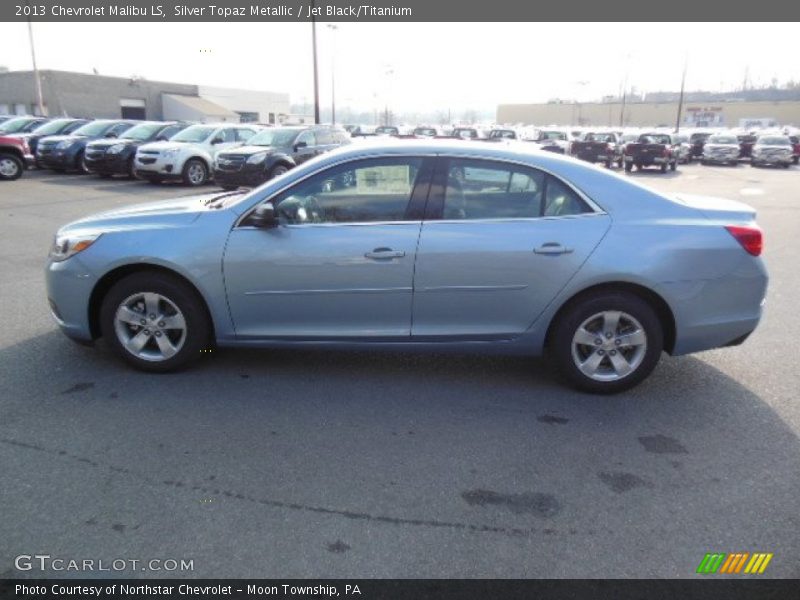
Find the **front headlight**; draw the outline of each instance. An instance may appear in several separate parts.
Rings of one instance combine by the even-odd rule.
[[[107,153],[112,154],[117,154],[121,152],[125,147],[125,144],[121,143],[112,146],[108,148]]]
[[[164,158],[170,158],[175,156],[179,153],[180,149],[176,148],[172,149],[163,150],[162,155]]]
[[[257,164],[261,163],[265,161],[267,156],[267,152],[259,152],[254,154],[247,159],[247,164]]]
[[[57,149],[62,150],[69,148],[72,144],[73,142],[70,140],[65,140],[60,142],[59,142],[56,147]]]
[[[102,234],[75,235],[70,235],[56,236],[52,247],[49,254],[50,259],[56,262],[65,260],[91,246]]]

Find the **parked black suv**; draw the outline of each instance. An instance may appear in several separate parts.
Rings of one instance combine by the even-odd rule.
[[[103,176],[126,175],[132,178],[136,178],[134,160],[137,148],[144,143],[167,140],[188,126],[188,123],[174,122],[141,122],[126,131],[116,139],[101,139],[93,141],[87,144],[85,152],[85,165],[88,171]]]
[[[85,162],[85,148],[90,141],[101,138],[116,138],[136,124],[136,121],[122,120],[96,120],[85,124],[74,131],[71,135],[49,136],[39,140],[36,157],[36,162],[40,167],[52,169],[58,171],[77,170],[88,174]]]
[[[344,129],[330,126],[313,126],[311,127],[280,127],[265,129],[249,139],[246,145],[219,153],[216,157],[214,169],[214,180],[225,189],[234,189],[241,186],[253,187],[281,174],[313,157],[351,142],[350,138]]]

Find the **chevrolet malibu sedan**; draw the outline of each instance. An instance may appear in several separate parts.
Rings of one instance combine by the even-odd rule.
[[[69,337],[85,343],[101,337],[125,360],[141,370],[163,372],[186,366],[210,346],[364,348],[470,351],[538,355],[547,352],[564,379],[579,389],[596,393],[619,392],[640,383],[654,368],[663,352],[678,355],[742,343],[759,324],[768,276],[761,258],[762,238],[753,209],[736,201],[684,195],[666,196],[586,163],[521,145],[465,145],[456,141],[432,140],[350,145],[313,159],[251,191],[209,194],[113,210],[71,223],[57,231],[46,268],[48,300],[55,320]]]

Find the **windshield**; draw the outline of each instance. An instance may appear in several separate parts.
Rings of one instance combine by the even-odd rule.
[[[191,126],[172,137],[169,141],[177,142],[198,143],[207,139],[216,129],[215,127],[199,126]]]
[[[16,119],[11,119],[0,125],[0,132],[5,133],[16,133],[21,132],[26,130],[26,127],[30,125],[32,121],[30,118],[14,118]]]
[[[295,129],[266,129],[252,137],[247,141],[247,145],[258,146],[289,146],[293,140],[301,130]]]
[[[784,145],[788,146],[791,145],[788,137],[767,137],[759,139],[757,143],[761,145]]]
[[[566,134],[562,132],[556,132],[551,131],[547,132],[542,132],[541,139],[552,140],[566,140]]]
[[[114,122],[108,121],[95,121],[86,124],[74,131],[72,135],[79,136],[97,136],[101,135],[114,124]]]
[[[58,120],[54,120],[43,124],[34,129],[32,132],[38,135],[53,135],[58,133],[73,121],[66,119],[60,119]]]
[[[514,132],[510,130],[494,130],[490,132],[489,137],[493,138],[497,138],[514,139],[516,136]]]
[[[591,142],[613,142],[613,136],[609,134],[603,133],[590,133],[586,135],[585,140]]]
[[[668,135],[664,134],[648,134],[640,136],[639,140],[641,143],[652,144],[670,144],[670,139]]]
[[[121,136],[121,139],[128,139],[142,141],[149,139],[159,131],[165,127],[164,123],[144,123],[135,126],[127,131]]]
[[[738,146],[738,141],[735,137],[731,136],[712,136],[708,138],[707,143],[716,144],[737,144]]]

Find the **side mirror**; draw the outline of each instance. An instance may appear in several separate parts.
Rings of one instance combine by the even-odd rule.
[[[214,145],[219,144],[224,142],[223,138],[218,136],[212,139],[211,144]]]
[[[168,136],[164,135],[159,135],[158,137],[157,135],[156,141],[166,141],[169,139]]]
[[[304,148],[308,146],[307,142],[303,141],[299,141],[295,143],[294,148],[295,152],[302,148]]]
[[[105,137],[108,138],[116,138],[118,137],[117,133],[113,132],[108,132]]]
[[[265,203],[258,206],[249,217],[249,223],[255,227],[266,229],[274,228],[278,226],[279,222],[275,212],[274,206],[270,203]]]

